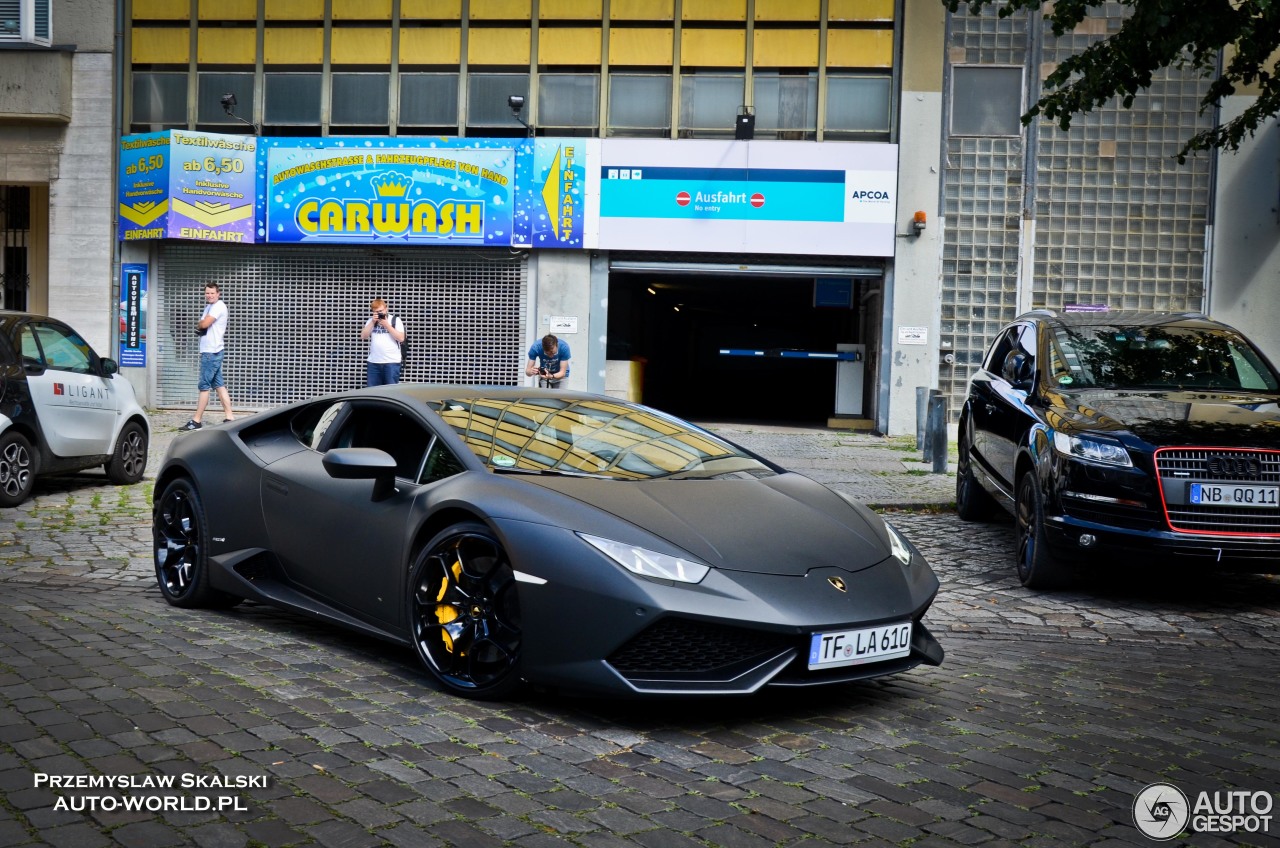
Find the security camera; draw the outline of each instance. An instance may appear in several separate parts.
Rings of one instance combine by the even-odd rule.
[[[518,115],[525,103],[525,97],[518,95],[512,95],[508,97],[508,104],[512,111]]]
[[[220,102],[222,107],[227,114],[231,114],[237,103],[236,96],[232,93],[228,93],[220,96]]]

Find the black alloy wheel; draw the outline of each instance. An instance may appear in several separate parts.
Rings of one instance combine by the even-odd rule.
[[[209,584],[208,541],[207,523],[199,494],[190,480],[179,478],[170,482],[156,500],[153,515],[153,545],[158,585],[167,601],[172,605],[185,608],[234,606],[243,599],[213,589]]]
[[[107,474],[112,483],[119,485],[130,485],[141,481],[146,467],[148,455],[148,439],[146,431],[137,421],[125,425],[120,434],[111,459],[106,466]]]
[[[1017,537],[1017,574],[1022,585],[1030,589],[1043,590],[1062,588],[1070,582],[1071,572],[1049,549],[1044,528],[1044,514],[1041,496],[1034,472],[1026,472],[1018,479],[1015,518]]]
[[[967,522],[982,522],[990,520],[997,505],[995,501],[974,476],[966,432],[962,430],[959,442],[956,487],[956,509],[958,517]]]
[[[430,673],[451,693],[475,699],[498,699],[510,695],[520,684],[522,634],[517,584],[513,569],[503,548],[484,524],[464,521],[438,534],[422,551],[412,568],[409,589],[409,610],[412,638],[419,657]]]
[[[35,477],[35,459],[31,444],[25,436],[15,431],[10,431],[0,435],[0,506],[9,507],[19,505],[29,497],[34,487]]]

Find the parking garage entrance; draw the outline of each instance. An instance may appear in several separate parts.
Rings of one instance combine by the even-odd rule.
[[[883,270],[879,268],[792,268],[785,266],[663,266],[613,261],[610,270],[607,357],[615,374],[621,362],[630,361],[631,395],[649,405],[698,421],[744,421],[826,425],[838,416],[843,424],[875,421]]]

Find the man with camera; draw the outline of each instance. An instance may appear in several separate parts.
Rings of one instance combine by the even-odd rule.
[[[367,362],[367,386],[374,386],[399,383],[402,365],[401,345],[404,341],[405,335],[403,324],[398,316],[390,316],[386,300],[379,297],[370,302],[371,316],[360,331],[360,339],[370,341]]]
[[[205,284],[204,293],[206,303],[204,311],[196,326],[196,332],[199,337],[200,373],[198,385],[199,395],[196,411],[191,419],[184,425],[183,430],[197,430],[202,428],[202,418],[209,401],[211,390],[216,390],[226,421],[234,420],[230,397],[223,378],[222,369],[224,353],[224,339],[229,313],[227,306],[220,300],[220,286],[216,281]]]
[[[562,380],[568,376],[570,355],[569,345],[552,334],[547,334],[540,342],[536,342],[530,347],[525,372],[526,376],[539,377],[539,387],[559,388]]]

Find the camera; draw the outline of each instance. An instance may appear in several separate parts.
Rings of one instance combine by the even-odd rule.
[[[384,320],[388,318],[388,312],[384,311],[381,311],[377,313],[378,320]]]

